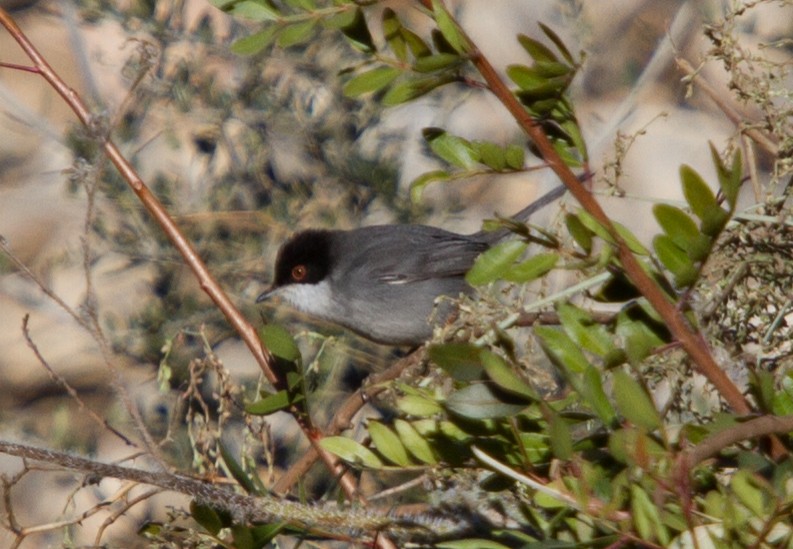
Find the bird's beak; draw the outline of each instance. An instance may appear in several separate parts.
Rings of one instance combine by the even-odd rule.
[[[266,290],[257,297],[255,303],[261,303],[267,300],[277,293],[278,288],[272,286]]]

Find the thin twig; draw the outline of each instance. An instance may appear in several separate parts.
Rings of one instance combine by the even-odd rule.
[[[707,437],[693,448],[684,452],[681,457],[684,461],[686,470],[690,470],[699,463],[715,455],[726,447],[745,440],[749,440],[774,434],[787,434],[793,432],[793,415],[781,416],[773,416],[767,415],[746,421],[718,432]]]
[[[229,512],[235,521],[242,524],[285,521],[293,527],[310,532],[321,532],[323,536],[345,539],[356,532],[377,532],[374,542],[386,546],[396,546],[388,540],[384,543],[376,542],[386,534],[416,541],[430,541],[453,535],[468,527],[453,516],[442,516],[442,509],[426,520],[423,516],[400,517],[397,521],[390,516],[390,507],[378,510],[339,506],[330,504],[320,506],[266,496],[256,497],[237,493],[225,488],[184,475],[150,471],[100,462],[61,452],[0,440],[0,453],[6,454],[59,466],[71,471],[126,480],[154,486],[186,495],[201,503],[217,509]]]
[[[324,431],[328,435],[338,434],[349,427],[354,416],[365,404],[387,389],[387,382],[395,379],[401,375],[404,370],[420,362],[425,356],[424,347],[401,359],[384,371],[370,376],[367,381],[367,387],[362,388],[348,397],[335,414]],[[286,494],[296,482],[305,475],[319,457],[312,447],[281,476],[272,488],[273,492],[277,494]]]
[[[267,380],[275,386],[280,386],[280,378],[274,370],[272,356],[259,340],[254,328],[236,307],[212,275],[193,246],[183,235],[163,205],[150,190],[134,168],[108,136],[102,140],[102,148],[122,177],[126,181],[181,255],[196,277],[202,289],[220,309],[248,347]],[[67,85],[53,69],[5,10],[0,7],[0,22],[28,56],[36,70],[64,100],[78,117],[82,124],[89,128],[94,126],[95,118],[76,91]],[[346,474],[339,459],[319,446],[320,434],[300,420],[300,414],[294,413],[295,417],[314,448],[328,468],[339,480],[341,487],[350,499],[361,500],[352,475]],[[145,430],[142,436],[147,437]]]
[[[75,389],[59,374],[53,369],[43,356],[30,335],[28,323],[30,315],[26,314],[23,318],[23,335],[28,345],[42,366],[46,369],[53,381],[62,387],[77,404],[80,409],[88,413],[89,417],[98,424],[118,437],[127,445],[134,446],[134,443],[122,433],[109,424],[108,420],[100,417],[96,412],[89,408],[81,398]]]
[[[699,73],[687,60],[680,58],[676,59],[677,67],[692,80],[713,101],[732,123],[739,127],[743,127],[745,118],[723,99],[724,94],[717,92]],[[742,132],[764,148],[767,152],[775,157],[779,155],[779,146],[775,143],[759,130],[752,128],[743,128]]]

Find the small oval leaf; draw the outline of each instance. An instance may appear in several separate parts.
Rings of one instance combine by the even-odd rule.
[[[399,436],[386,426],[379,422],[375,421],[370,421],[367,426],[367,430],[370,435],[375,448],[388,460],[397,465],[405,467],[411,464],[405,447],[400,440]]]
[[[516,403],[506,400],[506,395],[495,393],[488,383],[473,383],[451,394],[446,402],[446,407],[452,412],[462,417],[479,420],[514,416],[526,408],[526,403]]]
[[[480,255],[466,275],[466,281],[473,286],[483,285],[494,281],[502,277],[516,260],[523,254],[527,247],[526,243],[519,240],[511,240],[497,244]]]
[[[480,355],[481,349],[469,343],[449,343],[441,345],[431,345],[428,351],[429,357],[432,362],[439,366],[449,375],[454,379],[458,381],[472,381],[481,377],[482,367],[480,360]]]
[[[508,392],[518,396],[537,401],[539,397],[534,389],[527,383],[498,355],[490,351],[481,350],[481,361],[485,371],[490,379],[502,389]]]
[[[662,424],[660,416],[652,400],[647,394],[644,389],[633,377],[621,370],[616,370],[613,376],[614,397],[618,408],[623,416],[632,423],[649,431],[659,428]]]
[[[331,436],[320,439],[319,443],[322,448],[336,455],[345,461],[356,464],[360,464],[367,467],[377,469],[382,468],[383,464],[376,454],[356,441],[342,436]]]
[[[271,353],[277,357],[281,358],[290,362],[297,362],[301,357],[299,349],[291,334],[282,326],[275,324],[265,324],[260,330],[259,335],[260,339]]]
[[[343,89],[343,93],[348,97],[356,98],[364,94],[379,91],[392,83],[399,75],[400,71],[394,67],[382,66],[357,75],[347,82]]]
[[[422,462],[433,466],[437,461],[427,440],[418,433],[411,423],[401,419],[396,419],[394,426],[405,448],[416,458]]]
[[[552,253],[541,253],[533,256],[529,259],[514,266],[505,273],[504,279],[512,282],[521,283],[525,283],[530,282],[545,275],[553,269],[559,260],[558,254]]]

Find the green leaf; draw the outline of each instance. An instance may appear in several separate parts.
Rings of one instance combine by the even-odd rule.
[[[614,397],[618,408],[623,416],[632,423],[649,431],[659,428],[662,424],[660,416],[654,404],[641,385],[633,378],[622,370],[616,370],[613,375]]]
[[[449,343],[440,345],[431,345],[428,351],[430,360],[441,368],[456,381],[472,381],[480,378],[483,370],[480,358],[481,349],[469,343]]]
[[[773,393],[772,404],[772,409],[773,413],[780,416],[793,414],[793,370],[791,370],[781,379],[781,386],[779,391]]]
[[[382,468],[383,464],[376,454],[356,441],[342,436],[331,436],[320,439],[319,443],[322,448],[336,455],[340,458],[350,463],[363,465],[363,466],[376,469]]]
[[[357,7],[353,10],[343,12],[333,17],[325,19],[326,24],[337,26],[357,50],[367,53],[377,51],[366,21],[366,20],[360,7]]]
[[[719,206],[714,194],[698,173],[687,165],[682,165],[680,171],[684,196],[695,214],[702,222],[702,232],[709,236],[717,236],[729,218],[729,214]]]
[[[734,211],[738,195],[742,181],[742,160],[739,148],[733,157],[731,168],[728,169],[723,162],[718,152],[712,143],[709,143],[710,152],[716,169],[721,189],[730,207],[730,212]]]
[[[761,518],[766,517],[773,507],[773,503],[769,501],[764,493],[760,480],[745,469],[741,469],[736,472],[730,481],[730,487],[743,505],[753,513],[756,517]]]
[[[314,30],[318,23],[318,19],[310,19],[284,27],[278,37],[278,43],[280,47],[285,48],[304,43],[310,39]]]
[[[687,165],[682,165],[680,169],[680,175],[682,183],[684,195],[693,212],[701,219],[706,216],[709,210],[719,207],[714,194],[699,174],[694,169]]]
[[[615,348],[612,338],[605,326],[594,321],[591,316],[581,309],[569,303],[560,303],[557,308],[562,326],[577,346],[603,358],[613,352]]]
[[[573,374],[581,374],[585,372],[590,365],[588,361],[582,352],[576,345],[570,337],[561,330],[544,326],[539,326],[534,329],[535,334],[539,339],[540,343],[546,353],[553,363],[561,368],[566,372]]]
[[[254,541],[255,547],[260,548],[266,547],[266,544],[271,543],[273,539],[287,527],[288,523],[287,521],[277,522],[278,523],[264,524],[249,528]]]
[[[288,408],[292,403],[288,390],[282,390],[269,395],[255,402],[246,404],[244,408],[248,414],[257,415],[267,415]]]
[[[230,48],[232,52],[238,55],[253,55],[269,47],[273,42],[280,28],[274,24],[266,27],[262,30],[252,35],[240,39],[234,42]]]
[[[242,467],[238,461],[234,457],[224,443],[221,440],[219,445],[221,457],[232,476],[243,488],[247,493],[255,495],[264,495],[266,491],[257,477],[253,475],[249,475]]]
[[[477,141],[472,143],[483,164],[496,171],[502,171],[506,169],[507,165],[506,156],[506,152],[504,148],[499,146],[494,143],[486,141]]]
[[[564,43],[555,32],[550,29],[549,27],[542,23],[538,23],[538,24],[545,35],[551,40],[562,55],[565,59],[570,65],[575,65],[575,61],[572,56],[570,52],[567,48]]]
[[[382,99],[382,103],[386,106],[394,106],[411,100],[430,92],[434,89],[455,80],[454,76],[442,75],[440,76],[420,77],[408,79],[397,83],[388,90]]]
[[[663,458],[668,455],[665,449],[640,429],[635,427],[628,427],[613,431],[609,437],[608,448],[611,455],[617,460],[623,463],[631,465],[646,465],[648,457],[658,460]]]
[[[405,39],[402,35],[401,31],[403,27],[396,14],[391,8],[384,8],[382,16],[382,32],[391,50],[398,59],[403,62],[407,61],[407,44]]]
[[[549,77],[542,74],[537,69],[518,66],[510,66],[507,73],[520,88],[517,94],[519,100],[537,115],[542,115],[549,118],[553,117],[553,112],[559,109],[562,96],[569,85],[570,81],[568,76],[554,77]],[[561,127],[556,125],[556,132],[561,131]],[[546,125],[546,130],[551,129],[551,125]]]
[[[404,27],[401,30],[401,34],[408,46],[411,52],[416,59],[431,54],[431,49],[424,40],[415,33]]]
[[[430,445],[426,439],[418,433],[411,423],[401,419],[396,419],[394,426],[402,442],[409,452],[418,460],[426,464],[432,465],[437,464],[437,460],[434,455]]]
[[[506,148],[505,156],[506,162],[508,167],[515,170],[523,169],[525,162],[525,152],[524,148],[518,145],[512,144]]]
[[[693,261],[700,261],[705,259],[710,252],[713,240],[700,232],[695,222],[683,211],[673,206],[664,204],[656,204],[653,209],[654,216],[664,231],[678,247],[684,250]]]
[[[436,401],[426,397],[417,395],[407,395],[397,399],[397,408],[406,415],[417,417],[430,417],[439,414],[443,411],[439,403]]]
[[[484,419],[511,417],[526,409],[526,403],[516,403],[509,401],[505,395],[496,393],[489,384],[481,383],[473,383],[451,394],[445,404],[450,411],[462,417],[479,420]]]
[[[619,222],[612,222],[619,236],[624,240],[630,251],[638,255],[649,256],[650,252],[628,228]]]
[[[743,180],[743,175],[742,154],[740,149],[737,149],[734,154],[729,176],[721,184],[724,194],[730,205],[730,212],[734,212],[736,205],[738,196]]]
[[[663,546],[667,545],[670,539],[668,532],[660,516],[659,509],[646,492],[636,484],[632,484],[630,489],[631,491],[631,507],[634,524],[638,532],[642,539],[650,541],[657,539]]]
[[[525,251],[527,247],[526,243],[519,240],[509,240],[501,243],[494,246],[480,255],[466,275],[465,279],[470,285],[475,286],[483,285],[494,281],[503,277],[511,266]]]
[[[539,401],[540,399],[533,387],[527,383],[498,355],[488,350],[481,350],[481,361],[485,371],[490,379],[503,390],[512,394],[535,401]]]
[[[452,176],[446,171],[442,170],[438,170],[425,173],[413,180],[410,185],[410,196],[412,204],[419,204],[421,201],[421,196],[425,187],[432,182],[443,181],[447,180]]]
[[[680,247],[684,248],[688,242],[692,241],[700,234],[696,224],[688,215],[679,208],[666,204],[656,204],[653,208],[653,213],[660,226],[669,237]]]
[[[257,21],[273,21],[278,19],[282,16],[275,8],[267,3],[250,0],[245,1],[236,2],[228,13],[234,16],[241,17]]]
[[[223,527],[223,522],[215,509],[205,504],[199,503],[194,500],[190,502],[190,513],[194,520],[213,536],[218,534]]]
[[[544,77],[531,68],[524,65],[513,64],[507,67],[506,72],[507,76],[522,90],[533,90],[546,85],[548,79]]]
[[[417,72],[424,73],[434,72],[460,63],[464,60],[459,55],[447,53],[437,53],[439,54],[429,55],[417,58],[412,68]]]
[[[362,73],[357,75],[347,82],[343,89],[343,93],[348,97],[355,98],[360,96],[366,93],[377,92],[391,84],[399,75],[400,71],[394,67],[382,66]]]
[[[386,426],[379,422],[370,420],[366,428],[376,449],[390,462],[403,467],[409,466],[411,462],[406,449],[400,440],[399,436]]]
[[[568,425],[562,417],[556,413],[551,413],[548,432],[550,439],[551,447],[556,458],[563,460],[569,460],[573,455],[573,446],[572,439]]]
[[[616,243],[609,233],[597,220],[584,210],[578,211],[578,219],[587,229],[607,242],[612,244]],[[639,255],[649,255],[649,251],[642,245],[632,232],[623,225],[619,223],[611,221],[618,235],[623,239],[630,250]]]
[[[653,246],[660,262],[675,276],[675,285],[680,288],[688,287],[696,283],[698,276],[698,270],[686,252],[675,244],[671,238],[666,235],[656,235],[653,241]]]
[[[314,11],[318,8],[314,0],[284,0],[288,5],[294,8],[299,9],[305,11]]]
[[[291,362],[297,362],[301,357],[299,349],[291,334],[282,326],[275,324],[266,324],[260,329],[259,336],[260,339],[271,353],[275,356]]]
[[[533,70],[539,75],[546,78],[568,77],[572,71],[570,67],[562,63],[554,62],[538,62],[533,65]],[[558,80],[561,82],[566,80]]]
[[[590,364],[586,369],[582,380],[577,389],[582,396],[605,425],[612,425],[616,418],[616,413],[608,397],[603,389],[601,372]]]
[[[431,149],[437,156],[453,166],[464,169],[470,169],[475,166],[479,159],[474,148],[469,141],[461,137],[452,135],[438,128],[425,128],[422,132]]]
[[[541,62],[557,62],[558,58],[551,50],[541,43],[523,34],[518,34],[518,40],[521,45],[527,52],[531,56],[533,60]]]
[[[233,547],[236,549],[258,549],[254,542],[252,532],[248,526],[241,524],[231,524],[231,531],[233,542]]]
[[[533,256],[529,259],[514,266],[505,273],[504,278],[505,280],[518,283],[527,283],[543,276],[554,268],[559,259],[558,253],[541,253]]]
[[[522,452],[531,464],[546,463],[549,461],[550,454],[549,447],[549,438],[546,434],[521,431],[518,436]]]
[[[616,333],[624,342],[624,348],[628,359],[631,364],[637,364],[649,355],[655,349],[664,343],[653,330],[648,327],[643,321],[633,321],[624,310],[618,314]]]
[[[456,23],[441,2],[437,0],[432,0],[432,7],[437,25],[445,40],[459,53],[467,53],[469,49],[466,38],[462,34]]]
[[[586,227],[576,215],[572,214],[567,214],[565,217],[565,223],[570,234],[577,243],[588,256],[592,250],[593,241],[592,237],[593,233]]]

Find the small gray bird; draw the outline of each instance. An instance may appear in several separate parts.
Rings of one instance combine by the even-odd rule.
[[[480,254],[511,233],[507,229],[463,235],[424,225],[395,225],[370,226],[346,231],[309,229],[297,233],[282,245],[276,258],[274,283],[255,300],[261,302],[273,296],[280,296],[297,309],[310,315],[339,324],[375,342],[393,345],[416,345],[424,342],[432,336],[432,321],[445,320],[452,311],[451,304],[442,305],[433,315],[434,303],[439,296],[457,297],[472,290],[463,278]],[[523,222],[534,213],[562,196],[566,190],[563,185],[553,189],[512,217]]]

